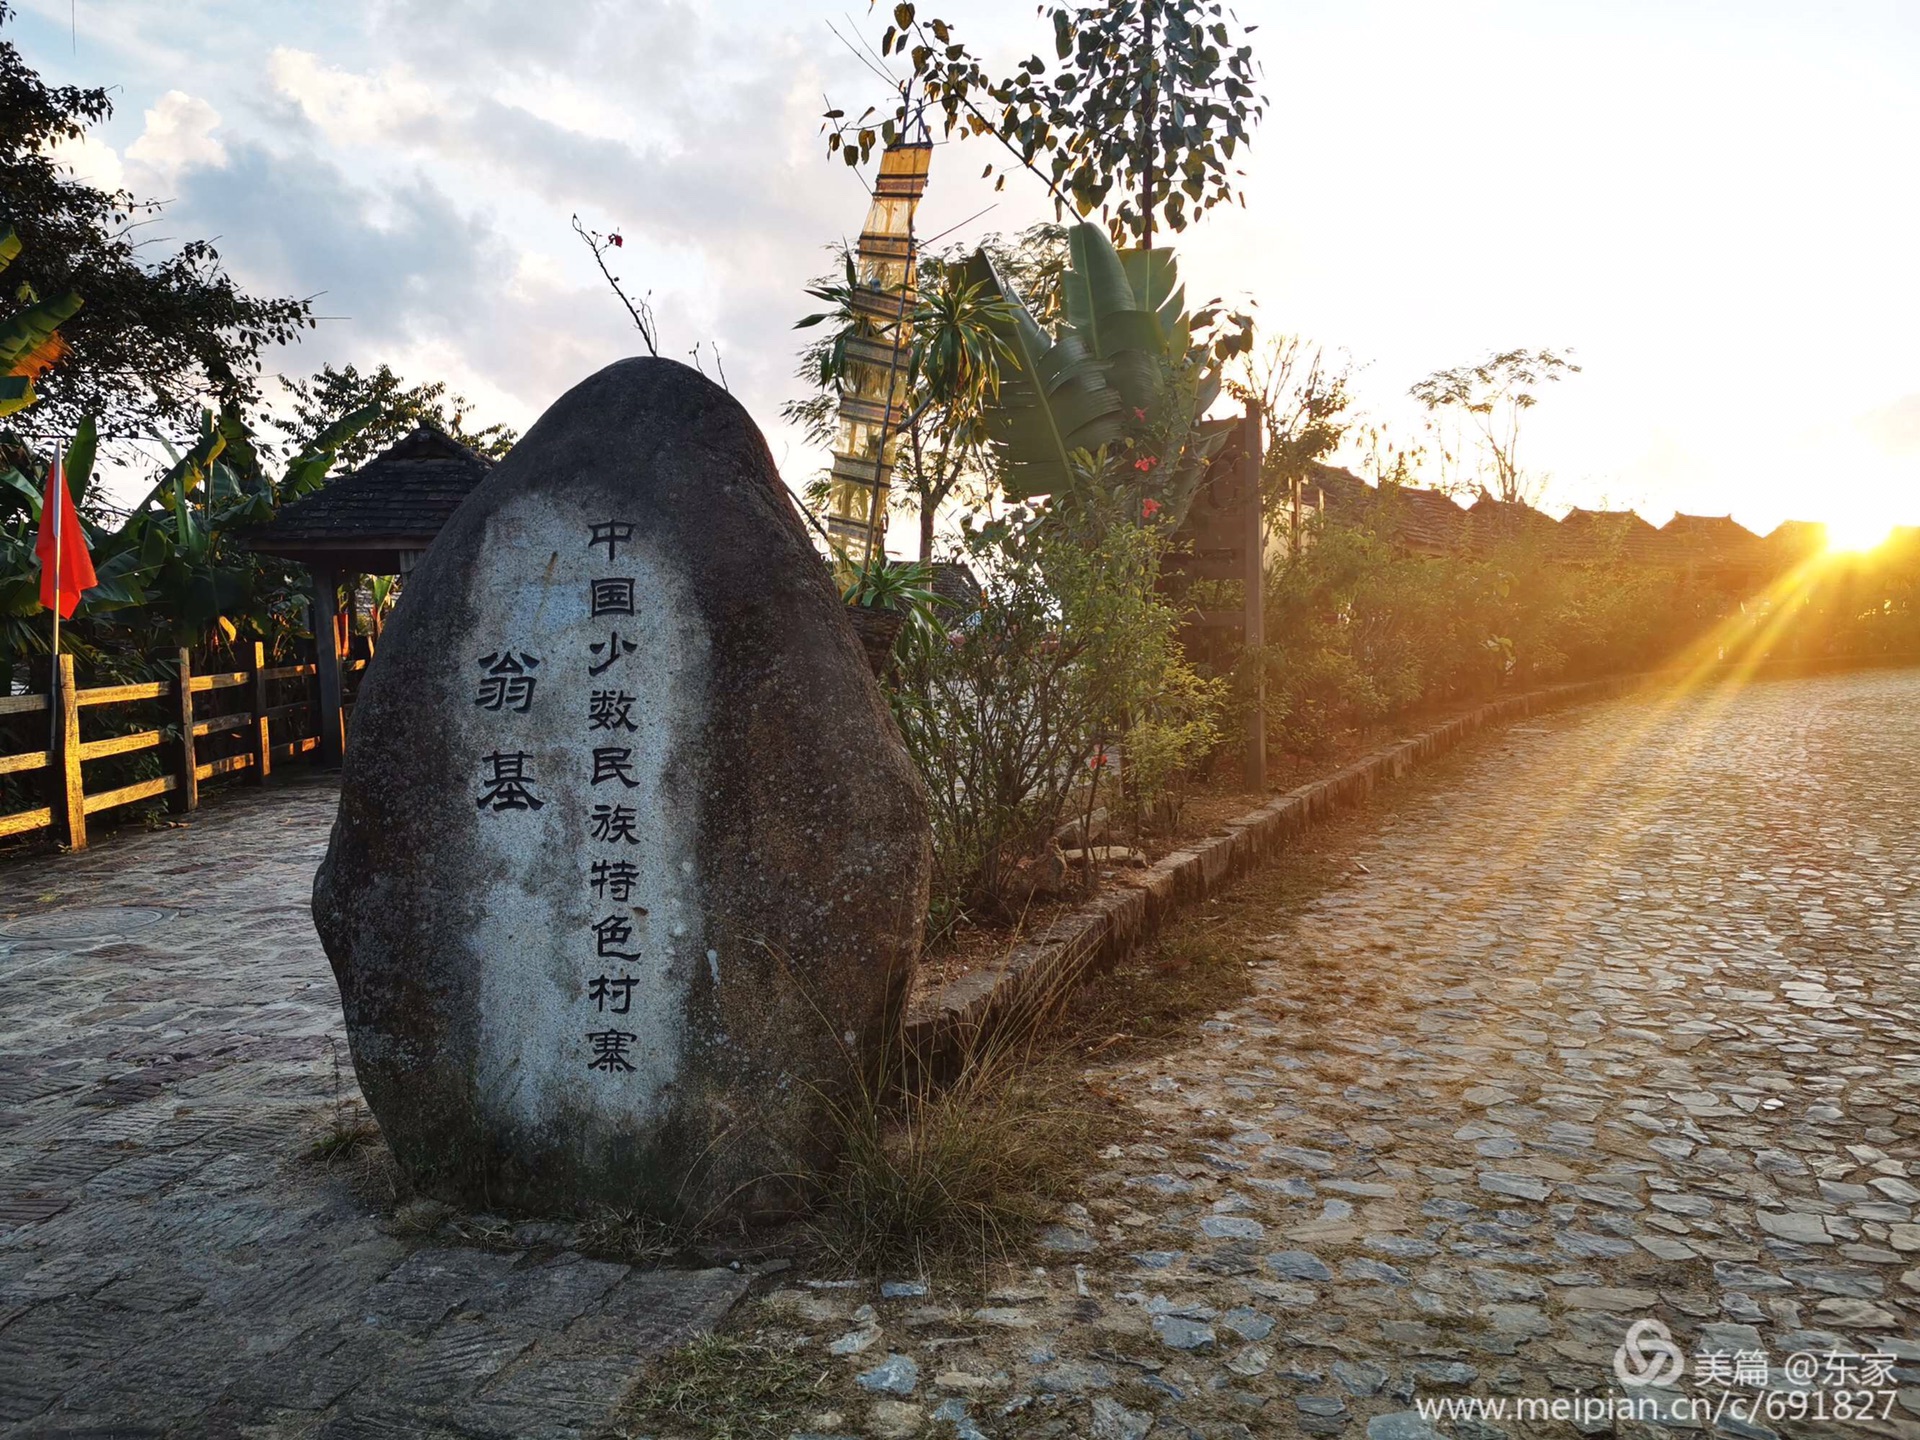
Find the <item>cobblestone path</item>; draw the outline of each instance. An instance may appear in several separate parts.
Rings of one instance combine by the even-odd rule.
[[[1043,1240],[1055,1262],[1009,1275],[983,1302],[912,1293],[785,1289],[759,1303],[763,1322],[837,1342],[872,1402],[820,1420],[887,1436],[943,1416],[965,1437],[1058,1435],[1123,1440],[1318,1434],[1406,1438],[1665,1433],[1566,1402],[1641,1397],[1661,1404],[1668,1428],[1738,1435],[1920,1435],[1920,690],[1918,672],[1761,684],[1729,700],[1618,701],[1533,723],[1477,747],[1442,784],[1389,802],[1343,882],[1319,894],[1252,953],[1254,994],[1205,1024],[1189,1049],[1091,1077],[1138,1104],[1144,1128]],[[1631,1323],[1662,1323],[1688,1366],[1677,1390],[1621,1390],[1612,1361]],[[1418,1405],[1450,1398],[1564,1403],[1553,1412],[1425,1420]],[[1844,1403],[1871,1409],[1870,1422],[1819,1421]],[[1694,1399],[1721,1406],[1718,1423],[1691,1414]]]
[[[1142,1128],[1043,1238],[1050,1260],[963,1302],[917,1285],[777,1290],[760,1314],[831,1343],[868,1400],[822,1422],[871,1435],[1040,1436],[1178,1440],[1305,1434],[1395,1437],[1660,1433],[1609,1416],[1420,1418],[1421,1402],[1617,1399],[1612,1359],[1630,1323],[1660,1321],[1690,1366],[1663,1403],[1671,1428],[1740,1435],[1920,1435],[1920,675],[1909,672],[1765,684],[1729,700],[1617,701],[1512,730],[1473,749],[1447,779],[1384,804],[1345,881],[1322,891],[1248,954],[1256,989],[1175,1052],[1089,1077],[1139,1104]],[[0,1431],[13,1435],[530,1436],[593,1432],[643,1357],[709,1323],[745,1286],[729,1271],[649,1275],[537,1244],[510,1254],[430,1245],[388,1234],[338,1175],[305,1154],[351,1086],[333,986],[305,912],[334,794],[318,785],[226,798],[188,830],[113,839],[85,857],[0,868]],[[1673,1402],[1766,1394],[1757,1419],[1694,1420]],[[1872,1391],[1870,1422],[1782,1421],[1765,1410],[1819,1410]]]
[[[307,1155],[342,1100],[355,1098],[334,983],[308,917],[308,894],[337,798],[332,786],[314,784],[222,797],[187,829],[110,838],[85,856],[0,866],[0,1359],[0,1433],[12,1435],[332,1437],[557,1436],[596,1430],[644,1358],[709,1326],[746,1287],[730,1270],[643,1273],[538,1244],[510,1253],[412,1243],[385,1232],[340,1175]]]

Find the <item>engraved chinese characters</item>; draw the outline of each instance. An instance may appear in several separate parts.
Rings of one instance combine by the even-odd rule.
[[[398,1161],[421,1192],[483,1208],[558,1212],[590,1201],[662,1214],[764,1204],[768,1181],[823,1161],[823,1100],[849,1077],[846,1035],[857,1057],[901,998],[924,916],[928,859],[923,796],[832,588],[752,423],[732,399],[685,367],[651,359],[617,364],[563,396],[467,500],[410,576],[354,712],[337,825],[315,888],[315,920],[339,981],[357,1075]]]
[[[482,678],[473,704],[508,721],[532,713],[543,659],[506,646],[478,658]],[[535,792],[529,752],[495,750],[482,757],[477,809],[494,812],[539,810],[545,805]],[[582,1062],[588,1071],[610,1075],[633,1074],[637,1069],[630,1056],[640,1034],[615,1027],[582,1030]],[[637,697],[621,690],[596,688],[589,690],[582,720],[585,731],[637,731],[632,713]],[[621,947],[633,941],[634,922],[617,911],[590,923],[592,969],[609,962],[637,962],[644,956]],[[609,615],[637,616],[635,575],[595,576],[586,583],[589,618]],[[610,783],[637,790],[632,745],[592,744],[586,751],[590,768],[589,789]],[[629,1015],[637,977],[624,971],[596,974],[584,982],[583,995],[600,1015]],[[594,841],[607,844],[638,844],[637,815],[632,807],[596,803],[582,821]],[[608,860],[595,858],[583,878],[597,898],[628,902],[639,873],[630,862],[616,862],[625,872],[611,897],[607,893]],[[604,546],[608,563],[618,561],[620,543],[631,545],[635,527],[630,521],[613,520],[592,524],[583,538],[588,547]],[[590,663],[603,647],[592,643],[582,662],[587,676],[599,676],[639,649],[637,643],[613,637],[607,644],[603,663]],[[549,686],[543,704],[566,704],[576,688],[563,656],[561,665],[548,670]]]

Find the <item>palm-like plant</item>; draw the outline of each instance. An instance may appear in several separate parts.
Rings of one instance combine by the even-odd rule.
[[[896,468],[896,483],[914,500],[920,520],[920,563],[931,561],[935,516],[954,490],[981,466],[985,441],[984,413],[998,399],[1002,375],[1014,356],[1001,335],[1014,312],[992,287],[969,274],[966,267],[930,259],[922,264],[907,361],[908,402],[901,428],[902,453]],[[834,395],[849,375],[849,341],[872,337],[872,325],[855,304],[861,287],[852,257],[847,255],[842,278],[810,288],[807,293],[831,307],[798,321],[797,329],[832,322],[832,331],[810,353],[814,378],[828,397]],[[791,406],[792,416],[814,423],[811,410]]]

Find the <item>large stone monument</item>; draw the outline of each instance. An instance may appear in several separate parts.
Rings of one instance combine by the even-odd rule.
[[[769,1177],[790,1176],[826,1154],[821,1098],[846,1082],[902,1001],[925,913],[930,865],[925,796],[832,587],[752,420],[727,393],[674,361],[634,359],[611,366],[562,396],[457,512],[408,581],[353,714],[337,823],[314,889],[314,919],[340,985],[357,1077],[403,1169],[422,1192],[471,1206],[556,1213],[592,1201],[668,1216],[755,1205]]]

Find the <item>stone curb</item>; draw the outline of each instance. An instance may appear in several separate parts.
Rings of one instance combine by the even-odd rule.
[[[908,1052],[937,1067],[956,1059],[962,1047],[1015,1022],[1034,1018],[1086,976],[1110,969],[1169,923],[1180,910],[1219,891],[1232,881],[1276,857],[1290,839],[1339,812],[1367,802],[1378,784],[1401,778],[1415,766],[1446,753],[1477,732],[1558,707],[1621,694],[1641,682],[1637,676],[1558,685],[1492,701],[1424,733],[1374,752],[1330,775],[1281,795],[1223,825],[1223,830],[1173,852],[1054,922],[1029,942],[1013,947],[1001,965],[961,976],[936,993],[905,1026]]]

